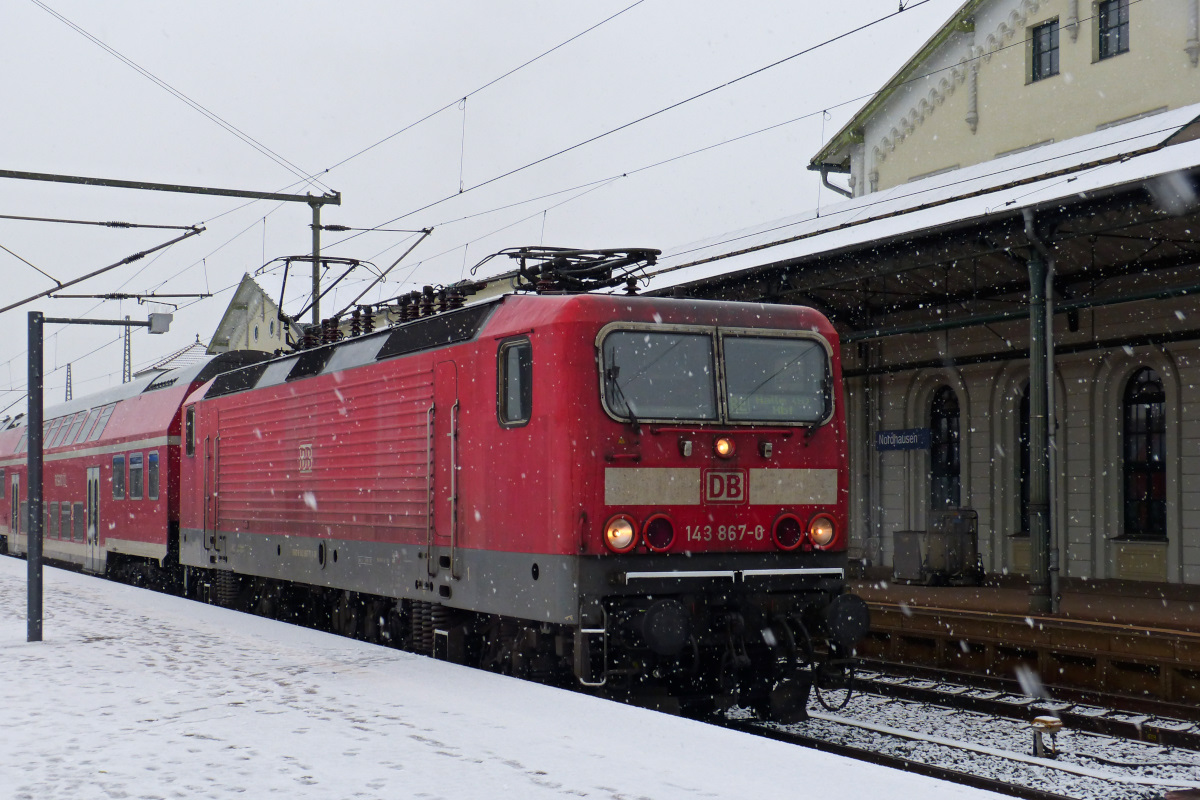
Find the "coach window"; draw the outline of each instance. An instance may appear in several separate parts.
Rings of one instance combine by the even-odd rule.
[[[959,428],[960,416],[958,399],[952,388],[944,386],[937,390],[934,396],[931,413],[931,439],[930,460],[931,464],[930,499],[930,511],[934,512],[960,506],[960,439]]]
[[[7,489],[5,479],[6,475],[4,469],[0,469],[0,500],[6,500],[6,493]]]
[[[159,497],[159,455],[157,451],[153,451],[147,454],[146,460],[147,482],[147,495],[150,500],[157,500]]]
[[[60,444],[66,446],[74,444],[84,424],[88,417],[88,412],[84,411],[77,414],[68,433],[64,438]]]
[[[195,452],[195,406],[187,408],[185,416],[185,451],[188,456],[193,456]]]
[[[1164,389],[1160,378],[1154,370],[1143,367],[1131,377],[1125,388],[1123,406],[1124,462],[1123,466],[1124,500],[1124,536],[1133,539],[1166,539],[1166,490]]]
[[[531,418],[532,406],[532,354],[530,341],[526,338],[507,341],[501,344],[498,351],[498,419],[502,427],[515,427],[527,424]]]
[[[83,425],[77,434],[70,443],[73,444],[86,441],[91,430],[100,414],[101,409],[98,407],[90,410],[86,417]]]
[[[43,447],[49,449],[52,445],[53,439],[63,422],[63,418],[57,418],[43,422]]]
[[[100,415],[94,427],[87,437],[87,441],[95,441],[100,439],[109,420],[115,408],[115,403],[104,406],[101,410]]]
[[[139,453],[134,453],[129,455],[129,499],[142,499],[144,483],[143,479],[144,469],[144,461],[143,454]]]
[[[125,495],[125,455],[114,456],[112,462],[112,493],[113,499],[124,499]]]

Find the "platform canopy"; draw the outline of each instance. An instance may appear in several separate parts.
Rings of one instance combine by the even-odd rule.
[[[822,209],[665,252],[651,273],[647,289],[650,293],[808,304],[831,317],[846,342],[931,327],[963,327],[995,321],[995,315],[1020,315],[1028,297],[1026,216],[1032,212],[1038,236],[1051,246],[1057,262],[1054,301],[1062,311],[1184,290],[1200,281],[1188,268],[1200,258],[1197,189],[1200,172],[1200,105],[1192,105],[872,193]]]

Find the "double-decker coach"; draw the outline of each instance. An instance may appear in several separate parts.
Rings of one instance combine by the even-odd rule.
[[[43,554],[48,560],[77,566],[88,572],[108,573],[139,582],[152,582],[169,587],[177,570],[179,473],[180,405],[189,392],[219,372],[268,357],[260,353],[228,353],[185,368],[152,374],[104,391],[45,408],[43,428]],[[27,553],[28,431],[22,414],[0,427],[0,530],[11,553]]]

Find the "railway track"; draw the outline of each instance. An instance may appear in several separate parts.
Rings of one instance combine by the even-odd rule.
[[[727,719],[715,723],[723,727],[749,734],[784,742],[937,779],[1030,800],[1075,800],[1071,796],[1044,790],[1014,785],[1007,781],[912,759],[865,749],[827,740],[821,737],[808,735],[792,730],[771,727],[768,723],[747,720]],[[825,716],[816,714],[813,719]]]
[[[1156,703],[1147,709],[1133,710],[1122,708],[1093,695],[1081,696],[1062,695],[1056,700],[1032,698],[1017,691],[1011,680],[998,687],[964,685],[945,676],[924,676],[900,673],[870,671],[858,673],[859,690],[900,699],[945,705],[952,696],[956,708],[997,716],[1011,716],[1030,720],[1041,715],[1053,715],[1061,720],[1065,729],[1200,751],[1200,722],[1187,717],[1196,713],[1197,709]]]
[[[858,684],[860,689],[838,712],[812,712],[809,720],[789,726],[760,721],[738,711],[717,722],[724,727],[1020,798],[1090,800],[1160,800],[1167,792],[1200,793],[1200,753],[1195,748],[1195,725],[1187,721],[1156,720],[1178,736],[1174,743],[1153,742],[1140,735],[1136,720],[1106,709],[1051,702],[946,684],[929,686],[910,678],[869,673]],[[1043,755],[1034,754],[1033,717],[1044,713],[1058,715],[1065,725],[1052,741],[1042,733]]]

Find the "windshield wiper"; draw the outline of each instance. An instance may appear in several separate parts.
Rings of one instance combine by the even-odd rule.
[[[605,371],[605,376],[606,384],[611,387],[611,395],[613,399],[621,403],[629,417],[631,425],[636,432],[639,425],[636,414],[632,404],[625,395],[619,382],[618,378],[620,367],[616,365],[608,367]]]

